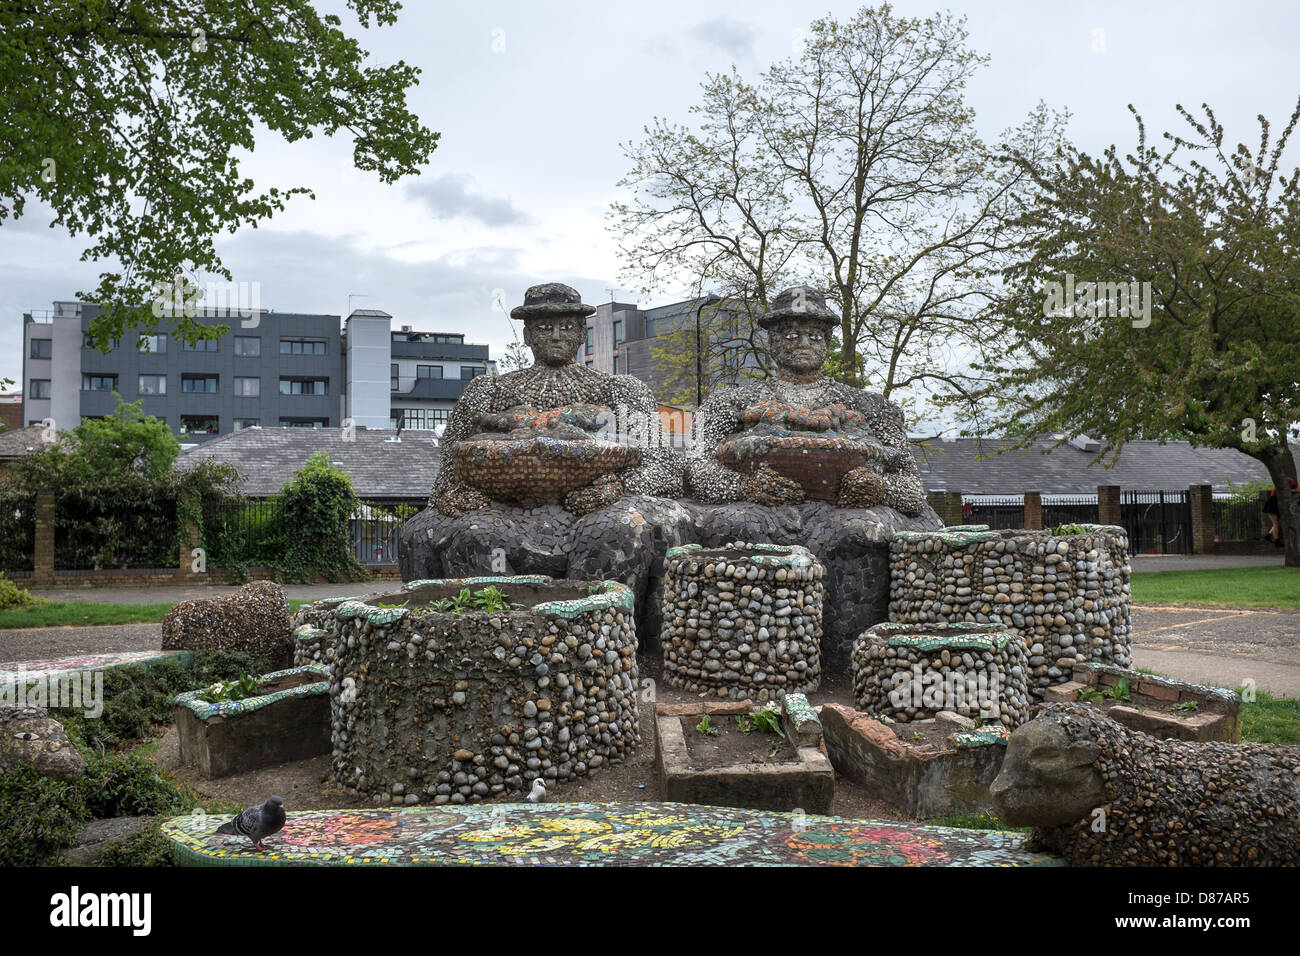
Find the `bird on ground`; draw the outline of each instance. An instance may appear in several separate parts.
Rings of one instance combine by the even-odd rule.
[[[282,797],[272,795],[264,804],[247,808],[232,820],[218,828],[217,833],[244,836],[254,843],[254,848],[260,851],[266,849],[263,843],[265,838],[277,832],[285,826],[286,818]]]
[[[533,803],[543,802],[546,795],[546,790],[544,782],[542,778],[535,778],[532,784],[532,788],[527,797],[528,802]]]

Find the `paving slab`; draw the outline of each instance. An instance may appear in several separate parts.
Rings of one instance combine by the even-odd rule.
[[[174,818],[163,824],[162,833],[171,841],[176,862],[185,865],[248,866],[323,865],[343,866],[542,865],[603,866],[812,866],[1060,866],[1060,858],[1023,849],[1024,833],[955,829],[889,821],[860,820],[674,803],[628,802],[624,803],[490,804],[382,809],[291,811],[284,829],[269,839],[266,851],[254,851],[248,840],[215,833],[229,817],[199,814]]]

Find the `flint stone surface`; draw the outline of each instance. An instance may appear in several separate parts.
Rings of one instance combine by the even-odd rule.
[[[0,708],[0,773],[17,770],[21,765],[30,765],[43,775],[60,781],[72,781],[81,777],[85,770],[84,760],[69,739],[61,723],[49,716],[46,709],[38,707],[18,708]]]
[[[715,548],[734,541],[807,547],[826,568],[822,652],[823,670],[835,673],[848,672],[853,641],[870,626],[888,619],[890,581],[889,541],[895,531],[932,531],[944,527],[938,515],[928,506],[914,519],[890,507],[840,509],[820,500],[773,508],[745,502],[711,505],[647,496],[631,496],[579,519],[557,505],[525,509],[496,503],[461,517],[448,517],[428,507],[405,523],[401,532],[401,574],[404,581],[497,574],[544,574],[557,578],[619,581],[634,589],[642,649],[658,649],[664,556],[669,548],[693,542]],[[498,548],[505,562],[494,567],[493,554]]]

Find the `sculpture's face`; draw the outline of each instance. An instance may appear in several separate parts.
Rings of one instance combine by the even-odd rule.
[[[774,328],[769,334],[770,350],[780,370],[806,375],[818,372],[827,359],[829,346],[826,326],[821,322],[802,320],[793,320]]]
[[[1044,719],[1037,719],[1022,725],[1012,733],[1000,773],[990,786],[990,793],[1000,819],[1013,826],[1064,826],[1088,818],[1092,810],[1107,802],[1102,776],[1094,766],[1101,749],[1095,741],[1074,739],[1062,726]]]
[[[582,316],[570,314],[529,319],[525,322],[523,335],[525,344],[531,349],[536,363],[552,366],[561,366],[575,362],[579,346],[585,341],[586,324]]]

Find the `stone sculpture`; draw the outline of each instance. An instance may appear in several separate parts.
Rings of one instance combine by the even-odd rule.
[[[1300,748],[1265,744],[1194,743],[1160,739],[1126,727],[1088,707],[1076,704],[1047,704],[1037,717],[1011,734],[1002,770],[990,789],[999,817],[1012,826],[1034,826],[1033,841],[1041,848],[1060,853],[1070,865],[1187,866],[1295,865],[1300,859]]]

